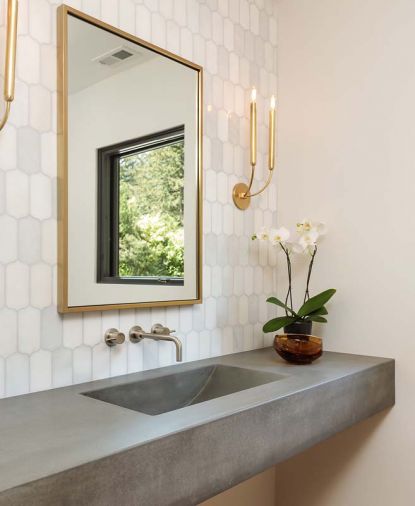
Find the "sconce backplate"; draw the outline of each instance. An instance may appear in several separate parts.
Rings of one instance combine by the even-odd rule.
[[[244,196],[248,191],[248,186],[244,183],[238,183],[234,186],[232,195],[235,206],[241,210],[246,210],[250,205],[251,197],[244,197]]]

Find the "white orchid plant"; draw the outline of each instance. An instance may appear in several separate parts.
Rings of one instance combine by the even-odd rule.
[[[300,322],[312,322],[327,323],[325,316],[328,314],[325,304],[329,301],[336,291],[335,289],[330,289],[311,297],[309,290],[311,275],[318,248],[319,239],[326,234],[326,227],[324,223],[308,220],[304,220],[296,224],[296,231],[297,235],[294,240],[290,240],[291,234],[287,228],[283,227],[276,229],[263,227],[259,232],[252,237],[253,240],[270,243],[274,246],[279,248],[286,256],[288,276],[288,289],[284,302],[275,297],[270,297],[266,301],[283,308],[285,311],[285,316],[275,318],[267,322],[263,328],[264,332],[274,332],[293,323]],[[304,299],[302,306],[295,312],[293,308],[292,291],[292,269],[291,254],[301,254],[309,257],[309,262]]]

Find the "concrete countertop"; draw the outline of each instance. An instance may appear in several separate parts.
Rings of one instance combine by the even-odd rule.
[[[320,359],[310,366],[296,366],[283,362],[271,348],[257,350],[188,363],[6,399],[0,400],[0,505],[58,505],[119,506],[136,504],[148,506],[196,504],[303,450],[316,443],[394,404],[394,360],[327,352]],[[80,395],[82,392],[192,369],[209,364],[224,364],[283,374],[284,379],[160,415],[150,416]]]

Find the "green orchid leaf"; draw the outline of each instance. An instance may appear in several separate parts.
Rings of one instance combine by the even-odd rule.
[[[328,313],[327,309],[324,306],[314,311],[307,316],[316,316],[327,315]]]
[[[321,316],[308,316],[306,319],[306,321],[309,321],[323,323],[327,323],[327,319]]]
[[[276,297],[271,297],[267,299],[267,302],[274,304],[282,308],[283,308],[292,314],[292,315],[296,315],[296,313],[289,307]]]
[[[297,320],[295,317],[290,317],[284,316],[286,317],[279,317],[271,320],[264,324],[263,329],[265,333],[277,331],[283,327],[288,325],[292,323]]]
[[[303,304],[297,313],[298,315],[303,317],[309,315],[315,311],[321,309],[331,298],[337,291],[334,289],[329,289],[311,298]]]

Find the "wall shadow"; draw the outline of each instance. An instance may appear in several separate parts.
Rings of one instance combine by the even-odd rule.
[[[302,453],[286,461],[279,464],[275,467],[276,501],[276,506],[321,506],[329,503],[328,498],[332,495],[332,491],[339,486],[347,470],[351,468],[365,450],[392,408],[390,408],[314,446]]]

